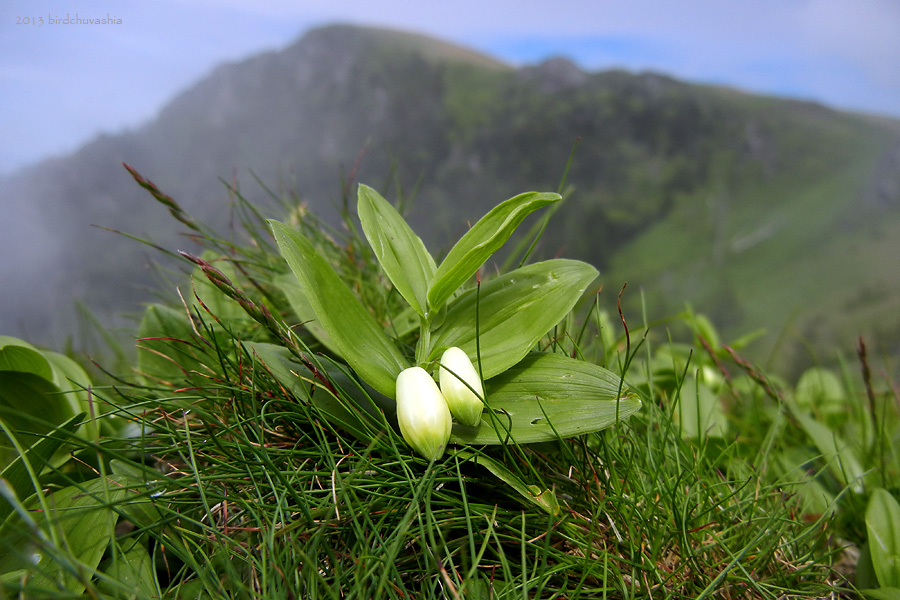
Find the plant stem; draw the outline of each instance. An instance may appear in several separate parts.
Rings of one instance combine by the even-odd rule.
[[[430,328],[431,318],[427,316],[420,316],[420,333],[419,340],[416,346],[416,366],[423,366],[427,359],[431,349],[430,334]]]

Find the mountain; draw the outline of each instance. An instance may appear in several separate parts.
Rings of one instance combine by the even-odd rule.
[[[135,130],[99,137],[69,156],[48,160],[0,180],[0,191],[11,216],[0,223],[0,331],[43,342],[78,333],[72,305],[79,298],[108,324],[152,298],[153,272],[146,265],[157,257],[144,246],[91,224],[147,236],[166,249],[194,249],[165,211],[131,180],[120,164],[128,162],[197,217],[227,230],[231,218],[225,182],[238,181],[243,196],[263,202],[268,195],[253,177],[277,190],[295,188],[314,211],[335,218],[342,174],[381,188],[389,179],[417,192],[410,219],[432,249],[439,249],[495,203],[528,189],[556,190],[575,140],[579,139],[567,180],[573,191],[552,221],[539,252],[584,259],[601,267],[606,305],[614,309],[617,292],[627,280],[626,307],[639,322],[641,289],[651,317],[669,314],[690,304],[732,335],[765,325],[773,332],[759,356],[771,350],[780,331],[789,339],[844,345],[860,332],[894,349],[900,338],[900,121],[837,111],[813,103],[764,97],[718,87],[695,85],[654,73],[586,72],[562,57],[520,69],[452,44],[408,33],[360,27],[332,26],[308,32],[290,47],[221,66],[172,100],[155,119]],[[787,363],[809,361],[794,345],[779,353]],[[273,217],[283,209],[269,202]]]

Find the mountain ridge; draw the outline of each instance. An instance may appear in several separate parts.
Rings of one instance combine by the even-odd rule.
[[[57,300],[79,297],[104,317],[137,307],[151,278],[136,267],[146,262],[146,248],[87,226],[97,224],[145,236],[172,250],[182,244],[163,209],[153,203],[120,166],[127,161],[198,217],[228,228],[227,192],[216,180],[240,180],[242,192],[259,201],[266,196],[245,173],[252,171],[271,186],[296,186],[313,209],[333,219],[341,174],[356,169],[356,180],[380,186],[394,172],[402,182],[421,182],[410,219],[432,247],[439,248],[492,205],[527,189],[555,189],[576,138],[581,138],[568,176],[576,191],[552,222],[543,250],[589,260],[606,270],[610,283],[637,275],[661,310],[672,309],[671,295],[679,293],[732,329],[756,325],[760,317],[741,300],[744,282],[689,283],[707,271],[724,280],[735,257],[767,251],[783,263],[785,257],[771,248],[787,247],[786,229],[804,222],[795,205],[830,215],[814,233],[859,239],[857,221],[872,218],[890,230],[900,204],[896,173],[899,121],[836,111],[814,103],[764,97],[721,87],[686,83],[658,73],[587,72],[562,57],[518,69],[454,44],[390,30],[339,25],[312,30],[289,46],[218,67],[172,99],[151,122],[120,134],[100,136],[68,156],[54,158],[0,180],[0,190],[19,207],[3,255],[22,248],[39,262],[25,272],[0,265],[7,290],[0,309],[0,328],[41,339],[72,321]],[[675,222],[698,229],[697,240],[678,232]],[[894,293],[880,270],[872,286]],[[650,234],[678,243],[661,251]],[[753,212],[770,211],[783,216],[760,220]],[[796,248],[796,252],[815,252],[814,242]],[[836,181],[811,190],[833,175]],[[706,257],[689,252],[703,246]],[[833,233],[836,222],[849,231]]]

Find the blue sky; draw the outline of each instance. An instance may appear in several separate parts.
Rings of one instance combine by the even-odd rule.
[[[0,174],[51,155],[69,152],[100,133],[115,133],[147,122],[170,99],[220,63],[287,46],[312,27],[337,22],[378,25],[423,32],[478,49],[517,65],[556,55],[566,55],[588,70],[614,67],[663,72],[690,81],[723,84],[750,91],[816,100],[831,106],[900,117],[900,0],[558,0],[554,1],[456,0],[442,3],[426,0],[143,0],[82,0],[65,2],[37,0],[4,0],[0,9],[0,100],[4,114],[0,122]],[[94,25],[49,23],[49,19],[76,18],[111,19],[122,23]]]

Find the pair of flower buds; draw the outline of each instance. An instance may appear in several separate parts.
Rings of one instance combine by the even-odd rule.
[[[443,352],[439,368],[440,389],[429,373],[420,367],[407,368],[400,373],[396,381],[397,416],[401,433],[408,444],[426,459],[435,460],[442,456],[450,436],[452,423],[451,416],[464,425],[477,426],[481,419],[484,393],[481,381],[471,361],[464,351],[457,347],[452,347]]]

